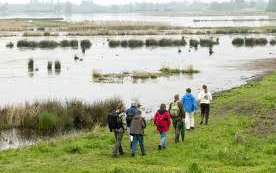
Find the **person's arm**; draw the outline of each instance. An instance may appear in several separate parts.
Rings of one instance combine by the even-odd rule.
[[[198,110],[197,105],[197,103],[195,97],[193,95],[192,100],[193,98],[193,105],[196,112]]]
[[[154,117],[154,124],[157,125],[156,121],[157,119],[157,112]]]
[[[143,117],[142,120],[142,128],[145,129],[147,125],[146,122],[146,121]]]
[[[125,113],[121,113],[121,118],[123,129],[126,130],[127,128],[126,117]]]
[[[184,111],[182,102],[178,102],[178,106],[180,111],[179,113],[182,118],[185,118],[185,111]]]
[[[170,112],[172,104],[173,103],[170,103],[168,111]]]
[[[211,92],[209,92],[209,97],[211,102],[213,100]]]
[[[168,120],[167,123],[168,121],[168,126],[170,126],[171,122],[171,117],[169,112],[167,112],[167,116],[166,114]]]

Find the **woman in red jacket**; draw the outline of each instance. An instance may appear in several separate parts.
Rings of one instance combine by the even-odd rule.
[[[166,109],[166,105],[165,104],[161,104],[160,108],[156,113],[154,117],[154,123],[157,127],[157,131],[160,133],[161,137],[160,143],[158,147],[159,150],[164,149],[166,148],[167,142],[167,133],[169,130],[171,122],[170,114],[169,113]]]

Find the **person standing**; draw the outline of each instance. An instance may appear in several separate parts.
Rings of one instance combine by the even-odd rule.
[[[190,129],[194,130],[194,115],[196,110],[197,112],[197,103],[195,97],[190,93],[192,92],[190,88],[187,88],[186,91],[186,93],[181,100],[182,103],[185,111],[185,122],[186,128],[189,132]]]
[[[126,110],[126,117],[127,127],[127,131],[129,136],[130,148],[132,148],[133,137],[130,133],[130,126],[134,116],[135,116],[138,110],[138,104],[136,103],[132,103],[130,108]]]
[[[180,98],[178,93],[174,98],[174,102],[170,103],[169,112],[171,116],[173,124],[173,126],[175,130],[175,143],[178,143],[179,141],[179,136],[181,133],[182,141],[184,141],[185,133],[185,125],[183,121],[183,118],[185,118],[185,114],[183,110],[183,105],[180,101]]]
[[[208,91],[208,87],[205,85],[202,86],[203,90],[199,93],[198,98],[200,104],[201,112],[201,123],[199,124],[203,124],[204,120],[205,117],[205,125],[208,125],[209,116],[210,108],[210,104],[212,100],[212,94]]]
[[[166,105],[165,104],[161,104],[160,108],[156,113],[154,117],[154,124],[156,125],[158,133],[159,131],[161,138],[159,145],[158,144],[158,148],[159,150],[164,149],[167,147],[167,133],[169,130],[171,122],[171,118],[169,113],[166,109]]]
[[[134,157],[136,153],[136,151],[137,143],[139,142],[140,147],[142,155],[143,156],[145,156],[146,155],[144,145],[144,130],[146,127],[146,120],[142,117],[142,113],[141,111],[137,111],[136,115],[134,116],[130,126],[130,133],[133,137],[132,148],[132,152],[131,157]]]
[[[114,132],[115,140],[115,144],[112,153],[112,157],[117,157],[119,151],[120,156],[124,154],[122,146],[123,135],[126,129],[125,109],[125,108],[124,104],[120,103],[121,104],[118,104],[116,111],[110,114],[108,118],[109,120],[108,119],[109,128],[111,132]]]

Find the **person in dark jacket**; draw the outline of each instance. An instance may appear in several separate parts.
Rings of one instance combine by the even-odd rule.
[[[179,141],[179,136],[181,133],[182,141],[184,141],[185,133],[185,123],[184,125],[185,112],[184,112],[182,103],[180,101],[179,102],[180,98],[178,93],[174,98],[174,102],[171,103],[169,108],[169,112],[171,116],[173,124],[175,131],[175,143],[178,143]]]
[[[165,104],[161,104],[160,108],[156,113],[154,117],[154,123],[157,127],[157,131],[160,133],[161,139],[159,144],[158,147],[159,150],[164,149],[167,147],[167,133],[169,130],[171,122],[171,118],[169,113],[166,109],[166,105]]]
[[[138,103],[132,103],[130,108],[126,110],[126,115],[127,127],[127,131],[129,136],[130,146],[132,149],[133,137],[130,133],[130,126],[133,118],[136,114],[138,110]]]
[[[131,156],[134,157],[136,153],[137,142],[138,144],[138,141],[141,149],[142,156],[144,156],[146,155],[144,145],[144,130],[146,127],[146,122],[144,118],[142,118],[142,112],[138,110],[132,121],[130,127],[130,133],[133,137],[132,149],[132,153]]]

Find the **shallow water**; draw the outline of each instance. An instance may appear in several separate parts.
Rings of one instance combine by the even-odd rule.
[[[19,18],[32,18],[35,16],[39,16],[39,18],[64,18],[65,21],[82,21],[86,20],[93,21],[129,21],[152,22],[162,22],[171,25],[175,26],[194,27],[234,27],[249,26],[253,27],[262,26],[276,26],[276,15],[271,14],[267,15],[242,15],[234,16],[236,15],[230,16],[222,15],[202,16],[185,14],[178,16],[154,15],[150,14],[136,13],[94,13],[92,14],[74,14],[70,15],[58,14],[17,14],[1,15],[0,19]],[[243,21],[234,21],[236,20],[245,20]],[[199,20],[201,22],[195,22]]]
[[[134,36],[120,37],[69,37],[71,38],[84,39],[88,38],[92,41],[93,45],[91,49],[87,50],[85,55],[81,54],[81,50],[63,49],[59,48],[52,50],[34,49],[21,50],[17,48],[10,49],[5,47],[6,43],[10,41],[14,42],[23,38],[19,37],[1,38],[0,43],[0,105],[22,103],[29,101],[54,98],[60,100],[77,98],[87,101],[91,101],[108,98],[115,96],[122,97],[128,105],[133,99],[138,99],[148,112],[147,116],[151,116],[151,110],[155,110],[161,102],[169,103],[174,94],[179,93],[182,95],[187,87],[191,87],[196,95],[203,83],[207,84],[212,92],[217,92],[244,84],[249,78],[261,72],[257,70],[240,69],[235,67],[252,60],[268,58],[273,58],[274,55],[268,53],[276,53],[275,47],[269,46],[249,48],[244,47],[238,48],[232,46],[231,41],[233,36],[220,36],[220,45],[214,47],[214,54],[210,57],[208,48],[200,48],[196,51],[187,46],[181,48],[183,53],[178,53],[178,47],[160,48],[139,48],[135,49],[117,48],[109,48],[107,42],[107,38],[112,39],[135,38]],[[91,76],[93,68],[101,70],[105,73],[113,73],[127,71],[158,71],[163,65],[176,66],[174,67],[192,65],[202,73],[191,75],[179,75],[144,81],[139,80],[134,82],[127,80],[122,83],[98,83],[94,82]],[[49,74],[47,70],[47,61],[51,61],[60,60],[62,64],[62,70],[60,74]],[[27,64],[30,58],[34,58],[35,66],[39,71],[34,73],[31,78],[28,71]],[[75,53],[85,60],[83,61],[75,61],[74,57]],[[59,40],[64,39],[64,37],[51,37],[51,39]],[[139,39],[149,38],[147,36],[135,37]],[[27,38],[30,40],[36,40],[44,38]],[[206,36],[191,36],[197,38],[201,38]],[[181,36],[170,36],[170,37],[181,38]],[[161,36],[157,36],[153,38],[161,38]],[[267,36],[268,39],[274,36]],[[188,39],[190,36],[184,36]]]

